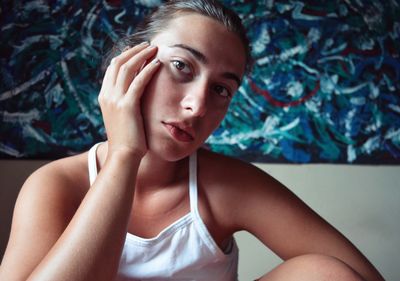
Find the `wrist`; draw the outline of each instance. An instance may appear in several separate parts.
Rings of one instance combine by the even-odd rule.
[[[143,152],[137,149],[135,149],[128,147],[113,147],[109,145],[108,146],[107,155],[107,159],[119,159],[127,163],[140,163],[141,160],[145,154],[145,152]]]

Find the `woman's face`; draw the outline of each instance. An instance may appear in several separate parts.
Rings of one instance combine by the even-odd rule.
[[[190,154],[203,144],[206,139],[218,126],[226,114],[231,99],[238,88],[245,69],[245,51],[242,43],[237,35],[229,31],[220,23],[210,18],[192,13],[186,13],[171,20],[166,28],[152,39],[151,44],[158,46],[157,58],[162,62],[160,68],[147,87],[142,102],[142,107],[147,140],[150,151],[162,156],[166,160],[172,161],[180,159]]]

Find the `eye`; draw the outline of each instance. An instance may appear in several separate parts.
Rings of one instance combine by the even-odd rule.
[[[221,85],[216,85],[213,87],[213,91],[222,97],[226,98],[230,98],[231,96],[231,94],[229,90],[225,87]]]
[[[185,63],[179,60],[173,60],[172,63],[175,68],[179,71],[184,73],[185,74],[190,74],[192,72],[190,67]]]

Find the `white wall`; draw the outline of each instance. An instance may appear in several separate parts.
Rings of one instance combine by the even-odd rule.
[[[400,252],[400,168],[393,166],[372,166],[330,165],[258,165],[263,169],[287,186],[309,205],[344,234],[362,251],[384,276],[386,280],[400,280],[399,256]],[[241,261],[239,267],[240,280],[249,280],[263,274],[267,270],[278,264],[280,260],[272,253],[263,249],[258,241],[246,233],[238,233],[240,243]]]
[[[375,265],[382,273],[386,280],[400,280],[400,271],[398,257],[400,249],[400,168],[393,166],[375,166],[323,165],[258,165],[263,169],[268,172],[282,182],[326,219],[346,235]],[[1,258],[8,238],[10,221],[13,207],[19,188],[27,176],[35,169],[46,162],[42,161],[0,160],[0,256]],[[246,233],[241,232],[236,235],[240,250],[239,274],[240,280],[253,280],[278,264],[281,261],[258,241]]]

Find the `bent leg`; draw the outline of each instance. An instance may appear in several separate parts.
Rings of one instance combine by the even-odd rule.
[[[282,280],[287,281],[299,281],[303,280],[308,281],[335,281],[339,280],[344,281],[362,281],[363,279],[361,276],[345,263],[333,257],[315,254],[310,254],[293,258],[284,262],[258,280],[261,281],[278,281]]]

